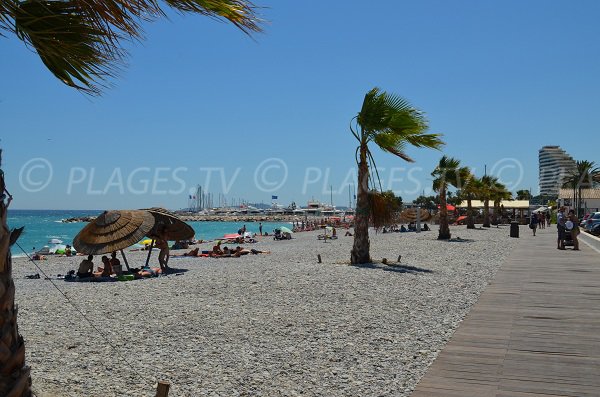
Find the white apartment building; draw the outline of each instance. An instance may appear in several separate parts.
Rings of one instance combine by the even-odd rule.
[[[539,181],[540,195],[558,196],[561,187],[566,176],[570,173],[576,170],[576,161],[558,146],[544,146],[539,151]]]

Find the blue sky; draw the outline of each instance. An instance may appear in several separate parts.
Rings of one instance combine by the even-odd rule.
[[[197,16],[171,15],[170,20],[145,25],[146,41],[128,46],[128,65],[101,98],[89,98],[57,82],[33,53],[14,37],[0,38],[0,135],[7,186],[15,198],[13,208],[79,209],[130,208],[160,205],[175,209],[186,207],[188,194],[199,183],[215,194],[224,193],[228,200],[244,198],[252,202],[270,202],[273,194],[285,205],[294,200],[302,205],[312,197],[329,202],[332,187],[336,204],[346,205],[353,175],[355,142],[348,129],[349,120],[359,111],[365,93],[375,86],[404,97],[427,114],[432,132],[444,134],[444,152],[410,148],[406,150],[417,162],[409,165],[389,154],[374,150],[384,187],[395,191],[407,200],[431,189],[429,174],[442,154],[453,155],[482,175],[484,164],[514,191],[521,188],[537,190],[537,149],[546,144],[560,145],[575,158],[599,162],[597,139],[600,120],[600,24],[600,3],[593,1],[377,1],[369,3],[354,1],[257,1],[267,22],[264,33],[250,38],[229,25]]]

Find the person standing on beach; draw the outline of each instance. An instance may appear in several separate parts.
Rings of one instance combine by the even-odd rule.
[[[165,236],[165,230],[164,225],[159,231],[158,237],[156,240],[156,247],[160,249],[158,258],[161,269],[164,275],[167,272],[168,268],[169,253],[169,249],[168,242]]]
[[[262,228],[262,223],[259,223],[259,231],[261,237],[263,235]]]

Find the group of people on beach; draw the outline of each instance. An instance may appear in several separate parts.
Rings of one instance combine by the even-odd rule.
[[[191,250],[190,251],[178,256],[187,257],[210,257],[214,258],[229,257],[238,257],[249,254],[269,254],[271,251],[265,251],[254,249],[250,249],[242,248],[240,245],[233,249],[228,247],[221,248],[221,242],[219,239],[210,251],[200,251],[199,247]]]
[[[88,255],[87,259],[82,260],[76,274],[79,278],[102,277],[109,277],[114,274],[118,276],[122,274],[122,267],[120,261],[116,256],[116,252],[112,252],[110,260],[105,254],[101,259],[102,263],[102,267],[99,266],[95,273],[94,270],[93,255]]]
[[[415,222],[411,221],[407,226],[407,228],[404,224],[398,225],[392,225],[389,229],[385,227],[383,229],[382,233],[395,232],[413,232],[417,231],[417,226]],[[424,223],[421,227],[421,231],[428,231],[431,229],[430,228],[427,223]]]

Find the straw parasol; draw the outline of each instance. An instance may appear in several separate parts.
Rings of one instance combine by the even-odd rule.
[[[143,211],[147,211],[151,213],[155,220],[155,224],[152,230],[148,234],[149,237],[159,237],[159,233],[167,240],[175,241],[180,240],[187,240],[192,238],[195,234],[194,229],[175,214],[163,208],[154,207],[154,208],[143,209]],[[164,232],[160,233],[161,228],[164,228]]]
[[[140,241],[153,227],[155,223],[154,218],[150,212],[137,210],[114,210],[110,211],[105,211],[81,230],[73,240],[73,245],[77,252],[93,255],[97,255],[117,251],[121,251],[127,268],[129,268],[126,258],[122,250]]]
[[[403,222],[415,222],[417,218],[416,208],[409,208],[411,209],[407,209],[400,214],[400,220]],[[421,208],[420,211],[420,217],[421,221],[427,221],[431,218],[431,214],[425,209]]]

